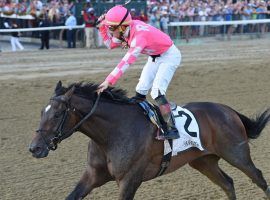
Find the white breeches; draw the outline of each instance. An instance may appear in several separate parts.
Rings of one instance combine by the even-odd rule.
[[[12,51],[16,51],[17,47],[21,50],[25,49],[24,48],[19,41],[19,38],[17,37],[12,37],[11,35],[11,41]]]
[[[174,73],[180,64],[181,62],[181,54],[178,48],[174,45],[172,45],[165,53],[161,54],[161,56],[156,58],[154,63],[152,60],[152,57],[149,56],[148,60],[143,69],[140,77],[139,82],[136,87],[136,92],[137,92],[143,95],[147,95],[150,88],[152,87],[151,93],[151,97],[154,99],[158,97],[160,92],[161,95],[165,95],[166,91],[171,80],[174,74]]]

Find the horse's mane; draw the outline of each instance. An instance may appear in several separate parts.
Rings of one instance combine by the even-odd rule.
[[[78,83],[74,83],[70,84],[67,88],[63,87],[59,88],[55,90],[55,95],[57,96],[62,95],[69,90],[74,87],[75,88],[74,93],[75,95],[88,99],[92,100],[96,98],[97,92],[96,92],[99,86],[99,84],[91,83],[80,82]],[[125,90],[118,88],[112,87],[110,87],[103,92],[101,97],[104,99],[109,100],[120,103],[130,103],[130,99],[127,97],[127,93]]]

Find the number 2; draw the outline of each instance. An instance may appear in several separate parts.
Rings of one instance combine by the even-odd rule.
[[[182,117],[184,114],[187,118],[184,126],[185,131],[192,137],[197,137],[197,133],[195,132],[190,132],[188,129],[192,120],[192,119],[188,114],[183,111],[178,111],[178,115],[174,117]]]

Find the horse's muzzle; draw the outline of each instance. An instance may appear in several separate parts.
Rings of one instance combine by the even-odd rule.
[[[38,158],[43,158],[48,156],[49,150],[47,148],[43,148],[36,145],[30,144],[29,146],[29,150],[32,154],[33,157]]]

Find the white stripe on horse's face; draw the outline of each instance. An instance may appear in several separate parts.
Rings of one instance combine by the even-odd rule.
[[[45,108],[45,112],[48,112],[51,107],[51,105],[49,105]]]

